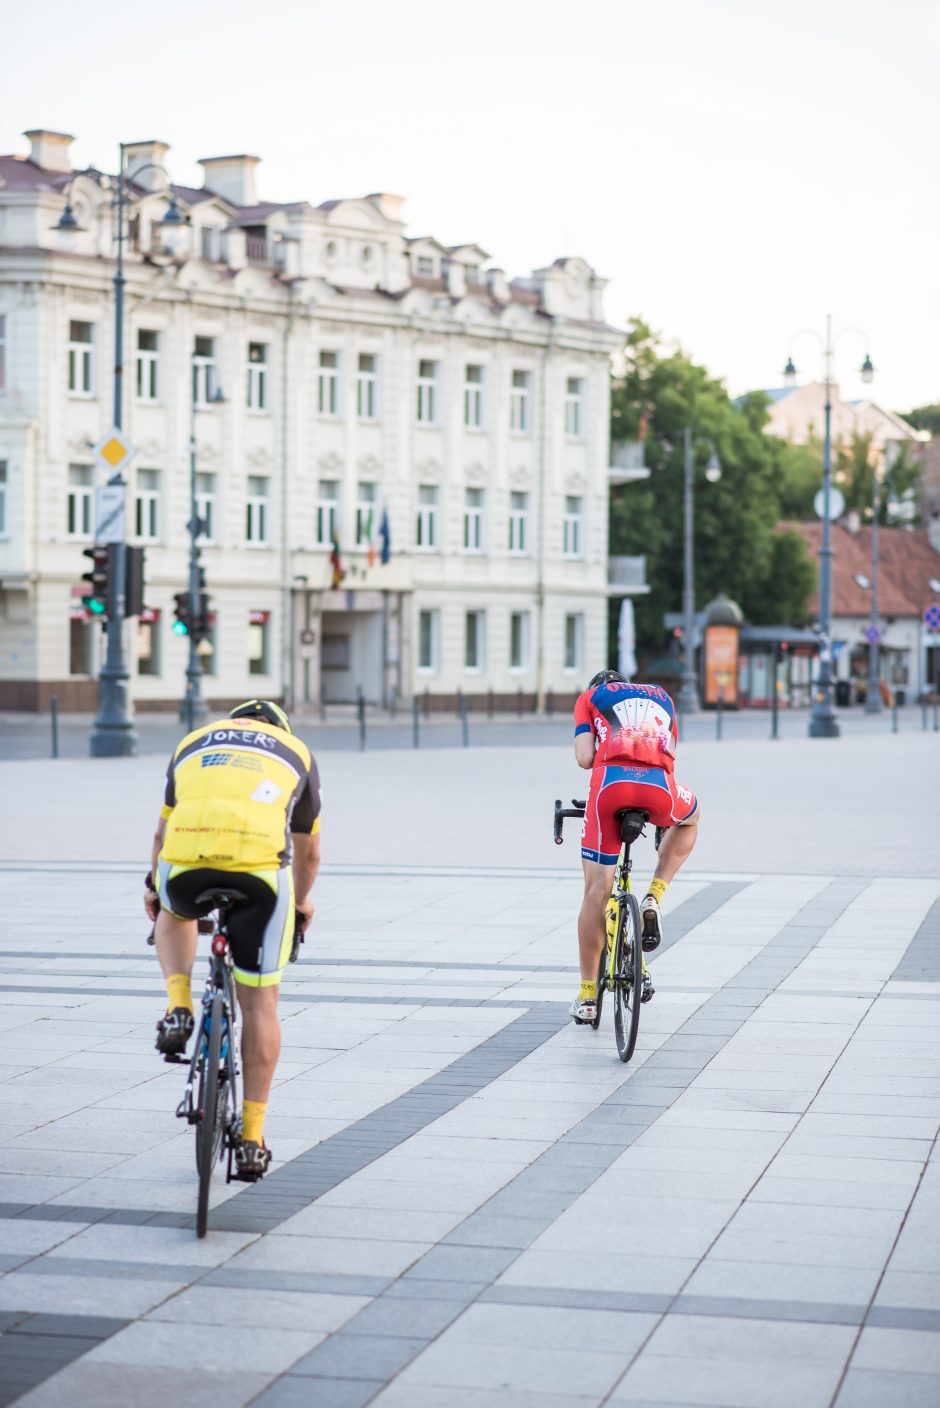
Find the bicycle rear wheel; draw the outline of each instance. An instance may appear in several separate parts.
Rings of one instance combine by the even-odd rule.
[[[630,1061],[636,1045],[643,987],[639,908],[635,896],[626,894],[621,905],[616,939],[615,960],[615,1030],[618,1053],[622,1062]]]
[[[207,1228],[209,1193],[213,1170],[221,1152],[224,1129],[224,1117],[226,1093],[220,1077],[223,1006],[222,992],[215,991],[210,1006],[207,1052],[203,1060],[200,1075],[198,1106],[199,1118],[196,1128],[196,1159],[199,1181],[196,1230],[198,1238],[204,1238]]]

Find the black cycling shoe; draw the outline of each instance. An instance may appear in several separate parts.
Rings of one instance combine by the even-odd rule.
[[[642,933],[641,944],[643,952],[650,952],[659,947],[662,937],[661,914],[659,903],[654,896],[648,894],[643,901],[641,907]]]
[[[232,1175],[234,1179],[247,1182],[257,1182],[263,1177],[272,1160],[272,1153],[265,1144],[245,1140],[239,1137],[234,1144],[234,1157],[235,1171]]]
[[[165,1056],[171,1058],[181,1055],[185,1050],[188,1040],[194,1029],[194,1017],[192,1012],[184,1007],[176,1007],[157,1022],[157,1030],[156,1049]]]

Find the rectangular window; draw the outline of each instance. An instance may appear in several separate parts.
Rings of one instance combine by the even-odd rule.
[[[264,476],[249,476],[246,503],[246,542],[257,544],[266,544],[268,540],[268,509],[269,479]]]
[[[526,554],[528,543],[527,523],[528,515],[528,493],[512,490],[510,497],[509,529],[508,544],[510,553],[517,554]]]
[[[339,482],[335,481],[326,481],[320,480],[318,487],[316,534],[318,546],[330,546],[338,531]]]
[[[87,620],[84,614],[76,614],[70,618],[69,645],[69,674],[73,676],[90,676],[94,674],[94,641],[93,637],[94,627],[93,623]]]
[[[216,339],[205,336],[195,336],[192,364],[192,389],[193,403],[198,407],[204,408],[210,405],[217,394],[218,386],[218,376],[216,346]]]
[[[7,503],[8,481],[8,465],[6,461],[0,461],[0,538],[6,538],[8,534],[8,516]]]
[[[511,381],[510,410],[510,430],[519,433],[528,433],[530,429],[530,402],[531,374],[524,370],[513,370]]]
[[[94,325],[90,322],[71,320],[69,324],[68,365],[68,390],[72,395],[90,397],[94,395]]]
[[[142,542],[156,542],[159,536],[159,525],[160,472],[152,469],[139,469],[136,476],[135,513],[135,530],[138,540]]]
[[[93,471],[90,466],[78,465],[70,465],[68,475],[67,532],[70,537],[91,537],[93,529]]]
[[[417,421],[424,424],[436,424],[438,410],[437,401],[437,385],[439,365],[435,360],[419,360],[417,394]]]
[[[339,383],[340,357],[337,351],[321,350],[319,354],[318,383],[318,409],[320,416],[335,417],[339,415]]]
[[[158,402],[159,396],[159,333],[153,330],[139,329],[137,333],[136,372],[136,396],[138,401],[150,403]]]
[[[139,618],[137,628],[137,674],[143,676],[159,676],[161,672],[160,649],[159,616],[154,612],[152,619]]]
[[[269,671],[270,625],[270,613],[266,611],[250,611],[249,616],[248,639],[248,652],[249,674],[254,675],[267,675]]]
[[[563,523],[563,552],[566,557],[581,557],[581,547],[582,499],[578,496],[566,496]]]
[[[219,259],[220,239],[220,232],[212,227],[204,226],[199,230],[200,242],[200,250],[201,258],[208,262],[215,262]]]
[[[266,344],[250,342],[248,348],[247,409],[265,413],[268,409],[268,376],[267,357],[268,349]]]
[[[370,353],[360,353],[358,357],[356,397],[356,414],[360,420],[373,420],[378,418],[378,356]]]
[[[464,549],[469,552],[483,552],[483,529],[484,491],[480,488],[466,488],[465,493],[464,526]]]
[[[434,257],[425,255],[419,255],[416,259],[415,273],[419,277],[431,278],[435,277],[436,268]]]
[[[7,330],[7,320],[6,315],[0,314],[0,397],[8,390],[8,353]]]
[[[369,482],[358,483],[356,511],[356,545],[365,548],[376,537],[377,527],[376,514],[377,484]]]
[[[484,665],[484,611],[467,611],[465,618],[465,666],[467,670],[478,671],[482,670]]]
[[[199,542],[211,544],[215,542],[217,524],[216,475],[208,473],[196,473],[196,496],[197,516],[205,526],[199,537]]]
[[[484,368],[479,365],[466,365],[465,370],[464,393],[464,423],[468,428],[479,429],[483,428],[484,408]]]
[[[580,614],[566,614],[564,625],[564,669],[571,671],[579,671],[582,667],[582,656],[583,630],[584,616]]]
[[[418,621],[418,668],[423,671],[433,672],[437,669],[438,651],[438,612],[434,610],[420,610]]]
[[[523,670],[528,666],[529,643],[529,612],[512,612],[510,618],[510,669],[519,671]]]
[[[569,376],[566,380],[566,388],[564,406],[564,429],[567,436],[579,439],[583,433],[583,403],[584,383],[582,378]]]
[[[438,491],[436,486],[420,485],[418,491],[418,506],[416,522],[416,548],[426,550],[433,550],[437,548],[437,517]]]

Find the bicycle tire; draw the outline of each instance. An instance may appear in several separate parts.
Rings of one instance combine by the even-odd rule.
[[[615,1032],[619,1059],[626,1064],[632,1056],[636,1045],[643,988],[642,955],[639,908],[634,894],[626,894],[621,905],[616,938],[615,961]]]
[[[606,990],[607,963],[608,955],[606,937],[598,962],[596,977],[596,1010],[595,1017],[591,1023],[592,1029],[596,1031],[599,1027],[602,1013],[603,997]]]
[[[199,1181],[196,1232],[199,1239],[206,1235],[207,1228],[209,1193],[214,1165],[220,1155],[223,1130],[219,1107],[221,1093],[219,1079],[221,1050],[223,999],[221,991],[215,991],[210,1006],[210,1025],[207,1054],[203,1059],[201,1067],[198,1108],[200,1117],[196,1127],[196,1158]]]

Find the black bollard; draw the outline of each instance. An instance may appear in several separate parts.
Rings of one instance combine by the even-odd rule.
[[[51,754],[52,758],[59,758],[58,722],[58,702],[56,694],[51,694],[50,699],[51,746]]]
[[[554,705],[553,696],[553,692],[551,688],[548,688],[546,695],[546,702],[545,706],[547,715],[550,719],[553,715],[553,709]]]
[[[359,732],[359,747],[360,751],[365,751],[366,747],[366,709],[364,695],[361,687],[357,685],[357,708]]]
[[[491,720],[494,716],[494,692],[491,686],[487,691],[487,715]]]
[[[468,747],[469,743],[468,720],[468,710],[467,699],[462,690],[458,692],[458,707],[461,724],[462,734],[462,743],[464,747]]]
[[[922,730],[927,731],[927,703],[926,698],[921,698],[922,718]]]
[[[429,689],[426,687],[424,691],[423,699],[424,707],[424,716],[425,720],[429,720],[430,716],[430,698]]]
[[[722,737],[723,708],[724,696],[723,690],[719,690],[718,698],[716,708],[716,741],[721,741]]]
[[[898,733],[898,708],[896,698],[892,702],[892,733]]]
[[[933,731],[940,731],[940,708],[936,699],[935,698],[933,709]]]
[[[419,746],[419,703],[418,696],[414,695],[412,702],[412,721],[413,747],[417,749]]]
[[[520,686],[517,692],[517,712],[520,719],[523,715],[523,692]]]

